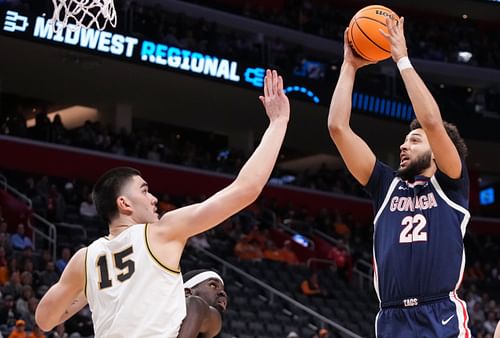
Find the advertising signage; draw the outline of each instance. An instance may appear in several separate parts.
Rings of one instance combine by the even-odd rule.
[[[265,73],[265,69],[258,65],[248,65],[233,59],[228,59],[220,56],[168,45],[131,35],[127,35],[120,32],[101,31],[91,28],[78,28],[71,24],[55,33],[51,24],[45,15],[36,16],[14,10],[8,10],[0,9],[0,33],[6,36],[82,51],[143,65],[148,65],[165,70],[185,73],[195,76],[207,78],[249,88],[262,88]],[[353,108],[371,115],[406,121],[413,119],[414,115],[411,105],[385,98],[355,92],[353,96]],[[287,75],[287,86],[284,91],[295,98],[326,106],[330,103],[331,86],[325,86],[323,81],[307,79],[303,76],[293,76]]]

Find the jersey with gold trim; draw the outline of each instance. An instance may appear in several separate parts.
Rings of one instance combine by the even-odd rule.
[[[118,338],[152,337],[173,338],[178,336],[180,326],[186,314],[186,308],[182,277],[179,272],[171,271],[161,265],[151,253],[146,237],[147,225],[143,224],[137,224],[125,230],[113,239],[100,238],[95,241],[87,248],[86,263],[86,295],[92,314],[95,333],[95,337]]]
[[[430,178],[416,175],[413,182],[405,181],[398,177],[394,170],[378,160],[366,188],[372,197],[376,214],[374,221],[374,282],[377,293],[382,304],[399,304],[405,306],[414,306],[421,300],[440,296],[445,297],[458,288],[464,271],[465,260],[463,238],[470,215],[468,210],[469,182],[465,164],[462,164],[462,175],[460,179],[451,179],[439,170]]]

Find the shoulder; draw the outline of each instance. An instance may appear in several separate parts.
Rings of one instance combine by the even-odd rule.
[[[205,300],[198,296],[188,296],[186,300],[186,304],[189,312],[190,311],[198,311],[205,314],[209,311],[209,307],[210,308],[208,304]]]
[[[67,266],[72,270],[75,269],[83,268],[85,264],[86,260],[87,251],[87,247],[78,250],[70,259]]]

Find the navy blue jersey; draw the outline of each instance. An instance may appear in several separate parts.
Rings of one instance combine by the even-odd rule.
[[[378,160],[366,188],[373,199],[375,213],[374,226],[374,283],[381,305],[390,304],[406,306],[418,305],[419,299],[429,299],[455,295],[462,278],[465,262],[463,239],[470,216],[468,211],[469,181],[466,168],[462,163],[462,178],[454,180],[438,170],[433,177],[416,176],[414,182],[404,181],[396,175],[395,171]]]

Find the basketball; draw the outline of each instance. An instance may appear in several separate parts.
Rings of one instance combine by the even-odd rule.
[[[380,33],[379,28],[387,32],[386,21],[386,16],[398,21],[399,17],[390,9],[380,5],[371,5],[359,10],[353,17],[349,25],[348,38],[350,45],[359,56],[369,61],[380,61],[391,57],[390,48],[390,42]]]

